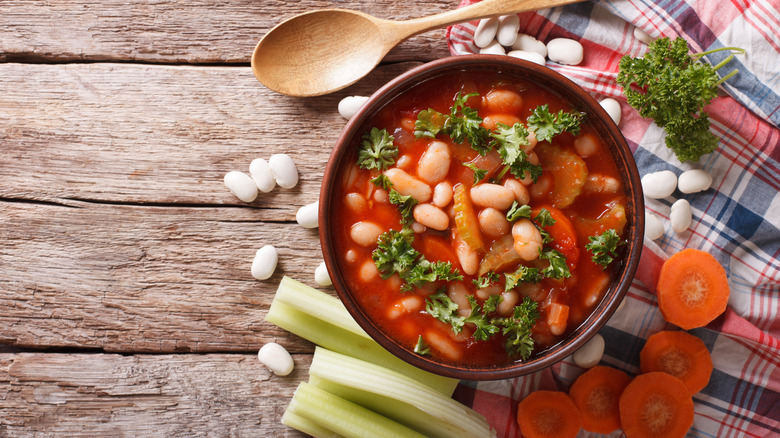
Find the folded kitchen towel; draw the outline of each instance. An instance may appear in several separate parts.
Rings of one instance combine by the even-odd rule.
[[[622,104],[621,129],[633,152],[641,175],[665,169],[679,174],[690,168],[704,169],[714,177],[711,189],[690,195],[677,191],[667,199],[646,199],[647,209],[665,222],[665,234],[654,242],[646,239],[640,266],[625,303],[600,332],[607,344],[601,364],[618,368],[633,376],[639,373],[639,352],[647,338],[658,331],[677,328],[666,322],[658,310],[655,289],[659,268],[668,256],[688,247],[710,252],[726,268],[731,292],[728,311],[706,327],[692,330],[710,349],[715,367],[709,385],[694,396],[695,418],[689,436],[705,437],[780,436],[780,128],[780,3],[776,0],[736,0],[728,2],[695,0],[585,1],[561,7],[520,14],[521,32],[545,42],[560,36],[580,41],[586,50],[582,64],[570,67],[548,61],[546,65],[571,79],[600,99],[611,96]],[[711,131],[720,139],[719,148],[696,163],[681,163],[665,145],[663,130],[629,106],[615,80],[622,55],[640,56],[648,47],[634,36],[635,26],[653,37],[684,37],[694,53],[721,47],[739,47],[747,50],[718,71],[722,76],[737,68],[740,73],[726,82],[723,93],[707,107],[712,122]],[[521,436],[515,420],[517,403],[532,391],[542,389],[566,390],[584,370],[568,359],[550,368],[521,378],[489,382],[462,382],[454,396],[485,415],[501,437]],[[446,38],[453,55],[478,52],[472,41],[477,21],[449,27]],[[678,199],[688,199],[693,209],[693,222],[685,232],[674,233],[668,221],[671,204]],[[728,52],[718,52],[703,58],[714,65],[724,59]],[[580,436],[599,436],[582,430]],[[464,0],[461,7],[475,2]]]

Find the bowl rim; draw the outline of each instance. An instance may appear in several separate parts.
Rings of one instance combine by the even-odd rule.
[[[417,367],[442,376],[468,380],[496,380],[516,377],[538,371],[559,362],[577,350],[604,326],[625,296],[634,278],[643,247],[644,225],[644,202],[638,170],[631,151],[622,133],[596,99],[576,83],[550,68],[512,57],[496,55],[462,55],[442,58],[413,68],[391,80],[376,91],[349,121],[343,129],[329,157],[323,176],[319,200],[319,235],[324,260],[331,277],[335,291],[350,314],[369,336],[395,356]],[[627,190],[628,246],[623,267],[600,303],[576,330],[553,346],[554,352],[537,356],[522,362],[518,361],[494,367],[470,367],[437,362],[430,358],[413,353],[379,328],[368,316],[351,296],[341,275],[331,235],[330,205],[333,197],[333,185],[349,145],[362,135],[360,129],[369,118],[410,87],[448,73],[473,68],[480,71],[504,72],[518,76],[522,73],[537,78],[546,77],[543,87],[568,99],[575,97],[574,106],[597,115],[592,123],[602,136],[610,137],[610,149]]]

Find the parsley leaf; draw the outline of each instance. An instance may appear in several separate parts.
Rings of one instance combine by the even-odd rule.
[[[575,135],[579,134],[580,128],[580,122],[585,114],[580,112],[566,112],[561,110],[556,114],[550,113],[548,103],[535,108],[527,120],[528,126],[535,134],[538,141],[550,141],[554,136],[567,131]]]
[[[459,91],[455,97],[455,101],[451,108],[451,112],[444,125],[444,130],[452,139],[455,143],[462,143],[467,140],[473,149],[483,156],[490,150],[490,145],[488,144],[489,130],[481,125],[483,119],[479,117],[477,111],[465,105],[468,99],[473,96],[477,96],[477,93],[462,95]]]
[[[597,236],[588,236],[589,243],[585,245],[585,248],[592,253],[592,260],[604,269],[612,262],[617,255],[616,250],[618,246],[625,244],[620,238],[614,229],[610,229]]]
[[[433,109],[430,108],[427,110],[420,111],[415,122],[415,129],[414,134],[416,138],[426,137],[427,138],[435,138],[444,127],[447,117],[443,114]]]
[[[381,174],[376,177],[371,179],[370,181],[377,187],[386,190],[390,189],[392,187],[392,183],[387,175]]]
[[[522,218],[531,218],[531,209],[530,205],[521,205],[515,200],[512,205],[508,211],[506,215],[506,219],[510,222],[514,222]]]
[[[472,163],[462,163],[462,165],[470,169],[474,172],[474,185],[477,185],[481,180],[485,178],[487,171],[486,169],[482,169],[478,167]]]
[[[552,217],[550,212],[546,208],[541,208],[540,211],[534,219],[535,222],[541,227],[547,227],[552,225],[556,223],[556,220]]]
[[[496,131],[490,134],[493,139],[491,145],[496,146],[499,154],[511,173],[519,179],[524,179],[527,173],[535,182],[542,173],[542,169],[540,165],[536,165],[529,162],[527,154],[522,147],[529,145],[528,137],[529,133],[527,129],[520,123],[516,123],[511,127],[505,124],[499,123]]]
[[[557,250],[553,249],[549,249],[541,252],[539,259],[548,260],[551,264],[546,268],[542,270],[542,275],[548,278],[558,279],[571,277],[571,273],[566,262],[566,258]]]
[[[499,280],[500,276],[496,272],[492,271],[489,271],[484,274],[479,276],[471,282],[476,286],[477,289],[487,288],[490,284]]]
[[[395,159],[399,152],[393,143],[394,137],[388,133],[385,129],[380,130],[374,127],[368,133],[364,134],[361,147],[358,154],[358,164],[361,168],[370,170],[373,169],[384,170],[395,163]]]
[[[505,273],[505,291],[509,291],[515,287],[520,283],[528,283],[526,282],[535,283],[541,281],[542,276],[538,268],[525,266],[526,265],[519,265],[516,271],[512,273]]]
[[[477,327],[473,335],[474,339],[483,341],[487,340],[500,331],[500,329],[488,316],[488,314],[494,312],[502,297],[501,295],[492,295],[484,304],[481,308],[474,297],[470,295],[467,298],[471,307],[471,314],[463,321],[466,323],[472,323]]]
[[[410,224],[413,220],[413,209],[418,203],[418,201],[410,195],[403,196],[397,191],[393,189],[390,189],[388,198],[390,203],[398,206],[402,217],[402,224]]]
[[[423,340],[422,335],[418,335],[418,339],[416,344],[413,350],[414,353],[421,355],[429,355],[430,353],[430,348],[425,344]]]
[[[458,305],[449,298],[444,291],[438,291],[438,292],[429,296],[426,300],[426,312],[435,318],[452,326],[454,332],[459,334],[462,329],[466,318],[457,315]]]
[[[507,318],[497,319],[496,323],[502,326],[502,333],[507,336],[505,347],[510,357],[519,355],[524,361],[533,353],[534,343],[531,333],[532,328],[540,316],[538,309],[538,303],[529,297],[525,297],[522,303],[516,306],[511,317]]]

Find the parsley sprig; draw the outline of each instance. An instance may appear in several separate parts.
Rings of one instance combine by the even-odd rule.
[[[592,260],[604,269],[617,257],[616,251],[618,246],[626,244],[625,243],[616,232],[614,229],[609,229],[600,235],[588,237],[589,243],[584,246],[592,255]]]
[[[380,130],[375,127],[365,134],[364,134],[358,156],[358,164],[361,168],[370,170],[375,169],[382,171],[394,164],[399,151],[393,142],[395,138],[384,129]]]
[[[561,110],[557,113],[551,113],[547,104],[543,104],[535,108],[527,120],[528,126],[535,134],[538,141],[549,141],[556,135],[567,132],[577,135],[580,130],[580,121],[586,114],[577,111],[569,112]]]
[[[388,198],[390,203],[398,206],[402,218],[401,223],[404,225],[410,225],[413,221],[413,209],[418,203],[418,201],[410,195],[403,195],[394,189],[390,189]]]
[[[449,115],[443,114],[431,108],[420,112],[415,123],[415,137],[435,138],[441,132],[447,134],[455,143],[462,143],[467,140],[472,148],[484,156],[491,149],[488,140],[490,131],[481,125],[483,120],[478,114],[477,110],[467,106],[468,99],[479,94],[473,93],[464,95],[457,93]]]
[[[509,171],[515,176],[520,179],[524,179],[527,173],[535,183],[542,173],[542,169],[540,165],[531,163],[528,159],[528,156],[523,147],[530,144],[528,139],[529,133],[525,126],[518,122],[511,126],[505,124],[499,123],[495,132],[490,133],[492,140],[491,144],[496,148],[506,167],[502,173]]]
[[[720,79],[715,72],[733,59],[733,52],[716,66],[698,62],[701,57],[714,52],[725,50],[742,54],[744,49],[729,47],[718,48],[691,56],[686,41],[680,36],[673,41],[665,36],[650,43],[647,53],[642,57],[623,56],[619,64],[619,72],[616,80],[621,86],[629,104],[638,110],[642,117],[651,118],[666,131],[665,144],[673,151],[680,161],[697,161],[701,156],[712,152],[717,148],[718,140],[710,130],[709,115],[703,109],[717,94],[717,87],[737,73],[736,69]]]

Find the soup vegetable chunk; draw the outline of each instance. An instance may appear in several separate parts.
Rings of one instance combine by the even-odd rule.
[[[625,242],[626,196],[610,152],[584,114],[548,90],[528,82],[487,73],[446,75],[416,87],[385,106],[370,122],[343,171],[334,206],[335,241],[341,272],[360,306],[382,328],[410,350],[448,363],[473,366],[499,365],[526,360],[563,339],[587,318],[606,293]]]

